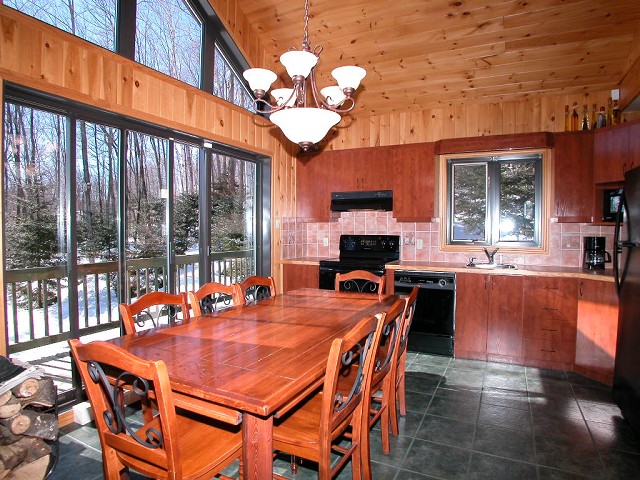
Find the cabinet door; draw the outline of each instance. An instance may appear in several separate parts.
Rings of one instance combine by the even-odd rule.
[[[457,273],[456,278],[456,299],[455,334],[455,356],[462,358],[483,358],[486,353],[487,343],[488,275],[465,273]]]
[[[548,361],[561,368],[568,368],[573,365],[575,354],[576,328],[578,301],[578,281],[570,278],[544,277],[526,277],[524,281],[523,340],[524,344],[523,357],[528,358]]]
[[[489,275],[488,316],[487,351],[490,354],[495,354],[513,357],[520,357],[522,352],[523,318],[523,277],[512,275]]]
[[[634,123],[630,128],[630,141],[629,156],[625,170],[629,170],[636,167],[640,167],[640,123]]]
[[[579,290],[575,370],[580,373],[610,385],[612,384],[616,350],[618,325],[618,301],[614,283],[594,280],[580,280]]]
[[[283,292],[300,288],[318,288],[319,282],[319,265],[288,264],[283,264]]]
[[[394,147],[392,156],[393,160],[393,171],[394,217],[399,221],[410,221],[429,222],[434,215],[435,173],[434,143],[422,143],[424,144],[403,145]]]
[[[630,131],[630,126],[624,125],[604,128],[595,132],[594,145],[594,179],[595,183],[619,182],[624,180],[624,170],[629,161]]]
[[[324,153],[314,155],[308,154],[303,154],[298,157],[296,164],[296,215],[300,218],[319,221],[328,221],[330,214],[331,187],[326,163],[331,160],[332,153]]]
[[[557,217],[559,222],[590,222],[593,215],[594,204],[593,155],[594,141],[593,132],[567,132],[555,134],[554,161],[554,204],[552,216]]]

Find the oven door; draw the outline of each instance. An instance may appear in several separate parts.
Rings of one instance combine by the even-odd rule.
[[[335,277],[337,273],[347,273],[356,270],[365,270],[379,276],[383,275],[385,272],[384,268],[367,266],[365,265],[341,264],[338,262],[325,263],[321,261],[319,271],[319,288],[322,289],[335,290]]]

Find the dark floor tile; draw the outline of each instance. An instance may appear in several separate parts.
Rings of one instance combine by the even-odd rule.
[[[411,355],[411,352],[408,352],[407,363],[412,365],[425,364],[445,366],[448,366],[452,359],[449,357],[435,355],[415,354],[414,353],[413,360],[410,361],[409,355]]]
[[[524,410],[487,404],[481,404],[477,423],[489,425],[494,425],[521,431],[528,433],[532,432],[531,420],[531,416],[529,412]]]
[[[623,418],[620,410],[618,406],[614,404],[607,404],[584,401],[578,401],[579,405],[583,415],[586,420],[601,423],[607,423],[612,424]]]
[[[479,409],[479,403],[475,401],[454,400],[446,397],[442,397],[434,396],[427,412],[429,414],[472,423],[476,422]]]
[[[423,414],[427,409],[429,405],[433,395],[431,394],[426,394],[418,393],[410,391],[405,391],[405,397],[406,407],[407,411],[413,412],[417,414]]]
[[[415,439],[409,451],[406,459],[403,463],[403,469],[418,472],[445,480],[465,479],[471,452],[467,450],[416,439]]]
[[[497,363],[487,362],[486,373],[501,373],[505,372],[510,373],[516,373],[525,374],[527,367],[521,365],[501,363]]]
[[[371,467],[372,479],[381,480],[394,480],[399,468],[391,466],[375,462],[371,462]]]
[[[588,443],[592,442],[592,438],[584,420],[582,417],[554,416],[546,414],[541,414],[534,411],[532,415],[533,426],[535,435],[571,440],[577,442],[581,442]]]
[[[589,387],[578,385],[573,385],[572,387],[576,398],[580,401],[586,401],[602,403],[613,403],[612,392],[611,388],[607,387]]]
[[[486,373],[483,387],[498,388],[521,392],[527,392],[527,384],[526,379],[523,374],[511,374],[508,372],[504,374],[492,373]]]
[[[397,437],[393,436],[390,437],[390,453],[384,453],[382,450],[381,439],[379,435],[372,435],[370,438],[370,443],[371,461],[396,467],[402,466],[405,457],[409,448],[414,440],[412,437],[402,436]]]
[[[433,442],[464,448],[471,448],[473,441],[475,428],[475,424],[427,414],[425,415],[419,428],[416,433],[416,438]]]
[[[405,391],[411,391],[421,393],[434,393],[434,392],[441,380],[442,376],[423,372],[411,372],[407,371],[405,375]]]
[[[491,425],[485,425],[479,424],[476,429],[475,439],[473,443],[473,450],[493,455],[526,462],[535,463],[536,459],[534,448],[534,440],[532,434],[528,433],[521,433],[515,430]]]
[[[535,465],[482,454],[477,452],[473,452],[467,476],[468,480],[511,480],[515,479],[522,480],[537,480],[537,474]]]
[[[459,369],[468,370],[479,371],[484,372],[487,366],[487,362],[477,360],[463,359],[453,358],[449,364],[449,370],[455,370]]]
[[[399,415],[398,420],[399,435],[405,436],[414,437],[422,419],[424,413],[418,413],[410,411],[407,411],[407,415],[403,417]]]
[[[587,422],[588,427],[597,446],[602,449],[612,449],[625,451],[631,453],[640,454],[640,438],[635,433],[624,419],[620,418],[610,424],[606,423]]]
[[[638,478],[640,475],[640,455],[613,450],[608,450],[601,453],[605,467],[605,478],[610,480]]]
[[[484,381],[484,371],[464,370],[459,369],[455,370],[448,368],[445,375],[441,381],[439,386],[444,387],[456,386],[468,389],[474,389],[480,391],[482,388]]]
[[[554,370],[541,368],[531,367],[525,367],[525,373],[528,381],[534,382],[539,381],[553,381],[568,382],[568,378],[566,372],[562,370]]]
[[[541,480],[588,480],[595,477],[590,477],[578,474],[573,472],[569,472],[555,469],[547,467],[538,466],[539,478]]]
[[[443,365],[421,364],[415,364],[415,363],[411,365],[410,370],[413,373],[419,373],[430,374],[435,376],[439,379],[445,375],[448,366]]]
[[[59,457],[55,466],[47,480],[66,480],[72,478],[84,479],[88,480],[93,479],[99,479],[103,477],[102,458],[102,453],[75,441],[64,435],[60,437],[59,448]]]
[[[602,478],[604,474],[601,461],[594,445],[587,443],[581,443],[559,439],[535,436],[537,460],[540,465],[588,476],[594,476],[597,478]]]
[[[492,387],[484,387],[482,393],[481,402],[484,404],[496,405],[530,411],[529,398],[526,391],[514,390]]]
[[[60,430],[69,437],[81,443],[89,446],[97,450],[101,450],[101,446],[99,436],[93,422],[92,423],[82,426],[73,423],[64,430]]]
[[[436,389],[435,394],[436,396],[449,398],[453,400],[458,400],[471,402],[475,402],[479,404],[481,398],[482,392],[480,391],[464,389],[465,388],[452,388],[449,386],[441,386]]]
[[[527,389],[531,397],[544,397],[551,398],[555,397],[568,398],[574,398],[572,387],[570,383],[545,380],[534,381],[527,379]]]
[[[535,415],[540,415],[571,418],[574,418],[582,420],[583,416],[577,401],[573,398],[553,397],[540,397],[530,396],[529,401],[531,412]]]
[[[578,385],[599,388],[607,386],[602,383],[574,372],[566,372],[567,377],[569,382],[574,385]]]

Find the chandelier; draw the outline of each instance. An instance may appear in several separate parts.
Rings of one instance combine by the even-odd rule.
[[[256,96],[255,103],[259,110],[269,111],[271,122],[278,126],[289,140],[299,145],[303,151],[307,151],[326,136],[330,128],[339,122],[342,114],[349,112],[355,107],[355,101],[352,96],[366,74],[366,70],[356,66],[343,66],[333,69],[332,75],[339,85],[327,86],[318,92],[314,71],[323,48],[318,46],[311,50],[308,31],[309,12],[308,0],[305,0],[304,21],[304,34],[301,50],[291,49],[280,56],[280,60],[292,80],[293,88],[281,88],[272,90],[271,94],[276,104],[270,103],[264,98],[273,82],[277,79],[277,75],[268,69],[254,68],[246,70],[243,74]]]

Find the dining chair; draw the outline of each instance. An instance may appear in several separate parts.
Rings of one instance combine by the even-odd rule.
[[[242,456],[242,434],[240,426],[228,424],[175,408],[166,366],[163,361],[146,361],[110,343],[99,341],[83,344],[78,340],[69,340],[72,355],[82,378],[94,415],[102,450],[104,479],[117,480],[128,477],[129,468],[149,477],[179,480],[210,478]],[[123,400],[128,389],[140,396],[142,402],[154,406],[154,415],[148,420],[143,418],[142,425],[127,412]]]
[[[231,285],[226,285],[216,282],[209,282],[202,286],[197,291],[188,293],[189,302],[194,316],[211,313],[231,306],[245,303],[241,296],[240,301],[235,301],[234,296],[236,289]]]
[[[169,325],[175,323],[181,319],[186,321],[189,317],[189,312],[186,293],[172,294],[161,292],[151,292],[143,295],[131,304],[121,303],[119,308],[126,334],[131,334],[145,329],[159,326],[164,318]]]
[[[335,279],[335,291],[349,291],[371,293],[377,293],[381,296],[384,292],[386,278],[385,275],[379,276],[364,270],[355,270],[347,273],[337,273]]]
[[[267,277],[257,276],[253,275],[246,278],[240,283],[233,285],[236,289],[236,298],[234,298],[234,303],[240,303],[241,301],[247,303],[258,301],[276,296],[276,288],[274,279],[271,276]]]
[[[324,380],[321,391],[311,395],[274,422],[273,433],[273,449],[318,463],[318,480],[328,480],[334,478],[346,463],[351,460],[353,480],[361,480],[361,432],[365,396],[369,393],[375,350],[379,341],[382,324],[382,317],[366,316],[343,337],[334,339],[329,352]],[[347,377],[352,380],[345,391],[338,390],[338,381],[347,372],[354,372]],[[348,445],[338,442],[347,429],[351,429],[351,441]],[[339,458],[332,464],[332,454],[337,454]],[[286,478],[274,473],[274,478],[282,479]],[[344,388],[348,385],[341,383]]]
[[[362,454],[361,458],[363,475],[363,479],[370,479],[371,475],[369,434],[378,421],[381,433],[382,449],[384,453],[390,453],[390,400],[395,398],[392,392],[395,386],[391,372],[398,346],[404,309],[406,303],[406,299],[398,299],[384,314],[379,343],[375,351],[371,382],[370,393],[364,400],[364,408],[368,415],[363,416],[362,437]],[[345,377],[340,377],[342,382]]]
[[[408,342],[408,336],[411,326],[415,309],[417,297],[419,292],[419,287],[415,285],[408,297],[405,298],[405,305],[403,313],[398,344],[393,362],[391,375],[392,379],[392,387],[389,391],[390,396],[388,400],[392,434],[395,436],[399,435],[398,414],[398,407],[401,416],[406,416],[405,377],[406,361],[406,357]]]

